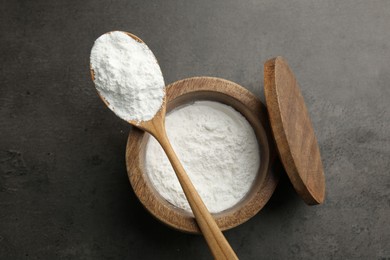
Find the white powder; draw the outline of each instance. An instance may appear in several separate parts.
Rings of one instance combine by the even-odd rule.
[[[115,31],[101,36],[96,40],[92,49],[90,58],[91,66],[94,72],[96,88],[108,103],[110,109],[114,111],[118,116],[125,120],[146,121],[152,119],[162,106],[165,94],[164,89],[164,80],[159,66],[153,54],[146,44],[138,42],[123,32]]]
[[[247,120],[238,112],[231,107],[217,102],[205,101],[199,101],[192,104],[178,108],[167,115],[166,120],[166,131],[173,147],[191,180],[210,212],[215,213],[220,212],[233,206],[246,196],[257,174],[260,163],[260,153],[256,137],[253,129]],[[146,171],[155,189],[168,201],[174,205],[191,212],[190,207],[174,172],[163,150],[154,138],[150,137],[146,149]]]

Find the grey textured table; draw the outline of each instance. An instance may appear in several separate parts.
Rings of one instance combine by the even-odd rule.
[[[111,30],[129,31],[141,37],[150,47],[158,58],[167,83],[195,75],[204,75],[222,77],[243,85],[263,99],[263,63],[273,56],[282,55],[289,61],[301,85],[320,144],[327,181],[327,197],[323,206],[307,207],[293,190],[287,178],[283,176],[276,192],[266,207],[246,224],[225,233],[241,259],[390,259],[390,1],[384,1],[176,1],[1,1],[0,139],[0,259],[69,259],[209,259],[210,255],[203,238],[173,231],[156,221],[143,209],[130,188],[125,169],[124,153],[129,126],[114,116],[101,102],[95,92],[88,71],[90,47],[99,35]]]

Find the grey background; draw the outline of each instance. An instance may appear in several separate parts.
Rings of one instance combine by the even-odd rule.
[[[97,97],[88,70],[90,49],[96,37],[110,30],[130,31],[142,38],[154,52],[159,61],[167,83],[192,76],[203,75],[222,77],[243,85],[263,99],[263,63],[272,56],[281,55],[288,60],[300,83],[320,144],[327,180],[327,197],[323,206],[307,207],[293,190],[287,178],[283,176],[276,192],[266,207],[246,224],[225,233],[241,259],[390,259],[390,132],[390,1],[224,1],[45,1],[1,1],[0,16],[1,37],[0,106],[0,259],[209,259],[210,255],[203,238],[174,231],[157,222],[144,210],[132,191],[126,175],[124,153],[129,126],[114,116]]]

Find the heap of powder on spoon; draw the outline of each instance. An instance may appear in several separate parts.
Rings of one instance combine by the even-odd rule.
[[[91,67],[94,71],[95,83],[97,89],[113,111],[120,117],[126,120],[143,121],[149,121],[159,111],[162,105],[164,97],[164,80],[159,66],[153,54],[145,44],[138,42],[124,33],[116,31],[101,36],[96,40],[91,52]]]

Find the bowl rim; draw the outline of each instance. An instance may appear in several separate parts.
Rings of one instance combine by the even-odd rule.
[[[261,163],[258,174],[248,194],[236,205],[220,213],[213,214],[219,227],[223,230],[228,230],[245,222],[257,214],[269,200],[275,190],[279,177],[273,167],[273,163],[276,157],[276,152],[269,126],[266,108],[261,101],[248,90],[233,82],[224,79],[212,77],[192,77],[171,83],[166,88],[167,112],[179,106],[198,100],[209,100],[223,103],[232,107],[245,116],[254,129],[259,143]],[[153,187],[144,168],[145,148],[149,135],[141,130],[133,127],[128,136],[126,151],[126,164],[128,176],[133,190],[143,206],[157,219],[172,228],[185,232],[199,234],[200,231],[192,214],[171,204],[162,197]]]

